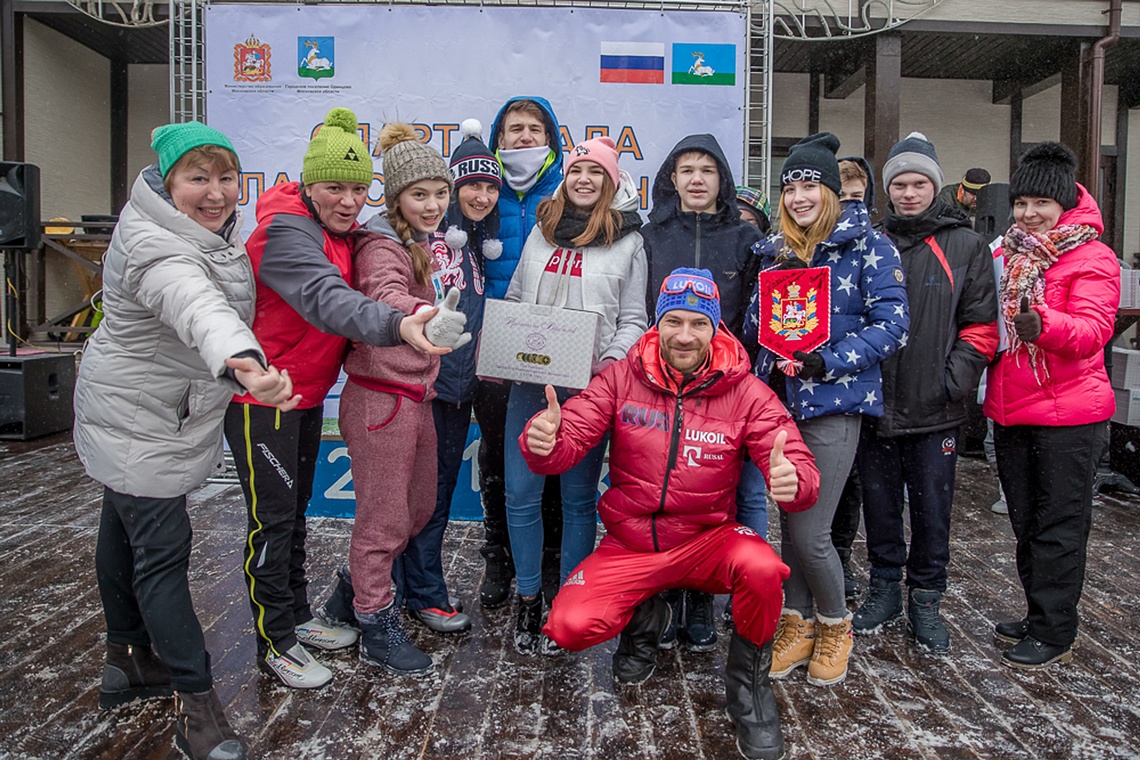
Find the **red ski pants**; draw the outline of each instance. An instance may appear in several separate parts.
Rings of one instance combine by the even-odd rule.
[[[739,634],[759,645],[773,638],[783,604],[782,584],[790,572],[766,541],[751,529],[733,522],[708,530],[681,545],[663,552],[630,551],[607,534],[596,550],[573,570],[554,600],[544,632],[563,649],[578,651],[614,638],[627,625],[638,605],[663,590],[680,587],[718,594],[732,593],[734,624]]]

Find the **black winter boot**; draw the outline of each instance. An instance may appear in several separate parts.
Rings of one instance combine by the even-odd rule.
[[[137,700],[170,697],[173,693],[169,671],[149,646],[121,644],[108,641],[106,659],[100,687],[99,706],[103,709],[110,709]]]
[[[853,615],[852,624],[854,633],[860,635],[877,634],[888,623],[902,615],[902,596],[900,582],[871,577],[868,596]]]
[[[942,595],[940,591],[912,588],[909,593],[908,604],[908,619],[919,648],[935,654],[944,654],[950,651],[950,640],[949,633],[940,614],[940,602]]]
[[[542,579],[542,595],[545,605],[549,608],[560,588],[561,582],[561,549],[547,547],[543,550],[541,567]]]
[[[737,747],[741,754],[750,760],[778,760],[785,755],[784,741],[777,708],[769,677],[772,660],[772,640],[759,647],[734,631],[731,638],[726,661],[725,678],[727,705],[726,711],[736,730]]]
[[[638,685],[646,681],[655,670],[657,653],[660,641],[672,619],[671,606],[659,596],[655,596],[639,605],[631,619],[621,633],[618,647],[613,656],[613,675],[617,682],[629,685]]]
[[[709,652],[716,648],[717,636],[713,606],[713,594],[687,589],[684,593],[684,622],[681,634],[682,641],[686,649],[693,652]]]
[[[228,722],[215,691],[211,689],[207,692],[196,694],[175,692],[176,725],[175,744],[185,755],[193,760],[243,760],[246,756],[245,749]]]
[[[659,642],[659,649],[670,650],[675,646],[681,624],[684,605],[684,591],[680,589],[670,589],[657,595],[671,607],[671,619]]]
[[[849,551],[847,558],[840,557],[843,572],[845,599],[849,601],[857,599],[862,592],[862,586],[850,563]]]
[[[355,613],[361,632],[359,658],[364,663],[384,668],[398,675],[420,676],[429,673],[433,667],[433,660],[411,643],[405,630],[396,604],[393,602],[379,612],[366,614]]]
[[[541,593],[529,600],[518,595],[518,608],[514,638],[515,647],[520,654],[529,655],[535,654],[541,646],[544,607]]]
[[[316,613],[324,622],[334,626],[346,627],[359,631],[353,605],[354,593],[350,572],[347,565],[342,565],[337,571],[337,583],[329,597]]]
[[[512,557],[506,547],[497,545],[488,545],[479,550],[485,560],[485,574],[480,590],[480,601],[483,607],[492,608],[502,605],[510,597],[511,582],[515,575]]]

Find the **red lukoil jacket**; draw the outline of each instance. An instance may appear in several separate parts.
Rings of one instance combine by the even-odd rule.
[[[806,510],[817,501],[820,474],[790,415],[766,385],[749,373],[749,360],[743,346],[722,325],[711,343],[709,370],[678,393],[660,360],[658,331],[654,327],[637,341],[626,358],[611,365],[591,381],[588,387],[561,407],[561,425],[554,450],[546,457],[532,455],[525,444],[529,422],[517,440],[529,466],[537,474],[556,474],[571,468],[610,431],[609,454],[610,487],[599,500],[598,512],[610,536],[634,551],[664,551],[679,545],[708,529],[735,519],[737,486],[746,450],[768,478],[770,452],[778,431],[788,431],[784,453],[796,466],[799,483],[795,500],[779,506],[790,511]]]

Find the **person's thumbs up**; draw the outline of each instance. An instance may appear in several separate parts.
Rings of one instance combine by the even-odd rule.
[[[430,319],[425,327],[425,334],[433,345],[455,348],[461,347],[471,340],[471,334],[462,331],[466,323],[466,315],[456,310],[461,292],[457,288],[452,287],[438,306],[438,313]]]
[[[1014,328],[1018,338],[1024,343],[1031,343],[1036,341],[1040,336],[1042,329],[1042,322],[1040,314],[1034,309],[1030,307],[1030,301],[1028,296],[1023,295],[1020,301],[1020,312],[1013,317]]]
[[[527,446],[531,453],[540,456],[547,456],[553,450],[556,440],[561,421],[561,410],[554,388],[549,384],[544,387],[548,404],[547,408],[532,419],[527,431]]]
[[[790,502],[795,498],[798,488],[798,476],[795,466],[784,454],[784,449],[788,436],[787,430],[781,430],[776,435],[770,455],[769,462],[769,491],[774,501],[779,502]]]

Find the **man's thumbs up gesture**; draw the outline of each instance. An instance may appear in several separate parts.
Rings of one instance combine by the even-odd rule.
[[[545,392],[548,403],[548,408],[532,420],[527,432],[527,445],[530,452],[535,455],[544,457],[550,454],[554,447],[561,420],[560,406],[553,386],[545,385]]]
[[[779,502],[790,502],[795,498],[798,488],[798,478],[795,465],[784,456],[784,448],[788,435],[787,430],[781,430],[776,436],[770,456],[769,479],[769,491],[774,501]]]

